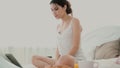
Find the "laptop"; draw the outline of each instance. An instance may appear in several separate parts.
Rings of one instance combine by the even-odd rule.
[[[10,61],[12,63],[21,68],[24,68],[22,66],[16,59],[12,54],[5,54],[6,56]]]

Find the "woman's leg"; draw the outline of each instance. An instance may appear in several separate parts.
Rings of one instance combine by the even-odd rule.
[[[39,68],[43,68],[47,65],[54,65],[55,64],[55,60],[51,58],[40,56],[33,56],[32,59],[33,66],[34,65]]]
[[[117,64],[120,64],[120,56],[119,56],[116,61]]]

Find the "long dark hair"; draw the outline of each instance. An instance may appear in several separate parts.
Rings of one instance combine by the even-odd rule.
[[[71,14],[72,15],[71,3],[70,5],[69,1],[65,0],[51,0],[50,4],[58,4],[59,6],[64,7],[66,5],[67,6],[66,11],[67,14]]]

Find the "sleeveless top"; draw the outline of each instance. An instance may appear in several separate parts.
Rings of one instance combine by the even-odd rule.
[[[73,21],[72,23],[73,17],[69,24],[67,28],[66,29],[61,32],[63,33],[60,33],[60,28],[58,28],[57,35],[57,44],[58,50],[61,56],[62,55],[68,54],[68,53],[72,47],[72,37],[73,33],[72,29],[72,25]],[[79,49],[75,55],[74,56],[76,60],[84,60],[85,59],[82,52],[81,48],[79,48]],[[60,26],[61,26],[61,25],[60,24]]]

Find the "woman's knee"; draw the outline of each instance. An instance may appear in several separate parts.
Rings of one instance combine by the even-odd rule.
[[[36,64],[38,60],[38,56],[32,56],[32,64],[36,65],[34,64]]]

